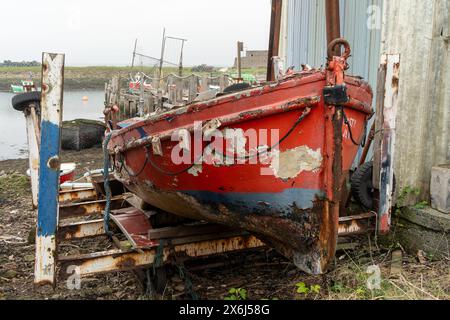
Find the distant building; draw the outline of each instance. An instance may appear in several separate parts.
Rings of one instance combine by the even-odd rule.
[[[262,68],[267,67],[268,59],[268,51],[266,50],[251,50],[247,51],[246,50],[246,55],[245,57],[241,57],[241,67],[244,68]],[[234,67],[235,68],[237,68],[237,58],[235,58]]]

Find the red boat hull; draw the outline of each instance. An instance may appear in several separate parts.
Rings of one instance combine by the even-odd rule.
[[[115,167],[115,175],[130,190],[148,203],[167,212],[190,218],[224,224],[249,231],[293,261],[300,269],[313,274],[323,273],[333,259],[336,248],[340,189],[356,155],[358,148],[354,141],[360,142],[364,135],[367,120],[371,112],[372,91],[369,86],[358,78],[346,77],[347,94],[352,100],[342,108],[326,105],[322,91],[327,84],[326,73],[322,71],[313,71],[294,75],[278,83],[193,105],[147,119],[131,119],[121,124],[122,129],[113,131],[108,147]],[[256,132],[258,143],[252,147],[247,139],[242,140],[246,149],[231,155],[225,148],[223,153],[236,160],[233,164],[202,163],[196,165],[176,164],[171,157],[174,149],[180,142],[169,140],[172,133],[182,128],[190,132],[189,140],[192,147],[197,139],[192,131],[194,121],[201,121],[205,124],[215,123],[222,132],[228,129],[241,129],[245,132]],[[259,152],[261,146],[272,147],[278,142],[277,149],[266,153],[267,157],[257,163],[249,163],[252,154],[263,158]],[[194,161],[203,155],[209,143],[202,141],[200,148],[190,150],[189,160]],[[344,119],[348,120],[351,129],[344,123]]]

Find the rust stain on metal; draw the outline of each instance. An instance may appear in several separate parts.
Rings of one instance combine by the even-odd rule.
[[[86,202],[75,204],[65,205],[61,205],[59,210],[59,214],[61,218],[67,218],[71,217],[93,215],[98,214],[102,212],[105,208],[106,200],[97,200],[99,201]],[[125,199],[122,195],[111,200],[111,209],[116,209],[120,208],[124,205]]]
[[[103,218],[98,220],[86,221],[76,223],[64,224],[59,224],[58,235],[58,239],[63,240],[78,239],[97,236],[105,234],[103,222]]]
[[[72,190],[60,192],[59,197],[59,203],[62,204],[74,203],[77,202],[93,200],[97,197],[97,195],[94,189],[84,189],[80,190]]]
[[[60,277],[64,279],[69,275],[64,272],[70,266],[78,266],[80,269],[80,276],[86,276],[94,274],[116,271],[123,271],[141,267],[150,266],[154,261],[156,254],[156,248],[144,249],[138,252],[115,250],[77,256],[70,256],[60,257],[61,268]],[[241,237],[234,237],[226,239],[218,239],[174,246],[174,251],[177,255],[184,255],[192,258],[238,250],[242,250],[264,246],[264,243],[252,236],[245,236]],[[169,247],[165,247],[163,254],[163,261],[167,262],[170,258],[171,251]]]

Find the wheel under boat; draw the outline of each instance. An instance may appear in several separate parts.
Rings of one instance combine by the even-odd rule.
[[[224,95],[208,101],[197,102],[163,113],[155,114],[145,118],[133,118],[114,125],[107,132],[106,143],[115,176],[132,192],[151,205],[172,214],[192,219],[208,221],[246,230],[293,261],[298,268],[311,274],[324,274],[334,257],[337,244],[341,188],[348,174],[366,130],[366,124],[372,113],[372,89],[362,78],[345,75],[350,48],[346,40],[338,39],[330,44],[327,67],[323,70],[315,69],[287,74],[277,81],[243,91]],[[332,56],[333,47],[341,45],[346,48],[343,56]]]

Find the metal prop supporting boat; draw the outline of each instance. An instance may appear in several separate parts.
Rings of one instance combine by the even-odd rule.
[[[179,216],[222,224],[248,231],[292,260],[301,269],[312,274],[319,274],[326,271],[334,257],[337,242],[340,200],[340,192],[365,133],[366,124],[371,114],[372,90],[361,78],[344,75],[351,47],[344,39],[337,39],[329,45],[327,66],[325,70],[307,70],[288,74],[277,81],[243,91],[224,95],[207,101],[199,102],[145,118],[134,118],[112,125],[107,135],[107,145],[116,178],[125,184],[128,189],[154,207]],[[337,46],[346,48],[343,56],[332,56]]]

